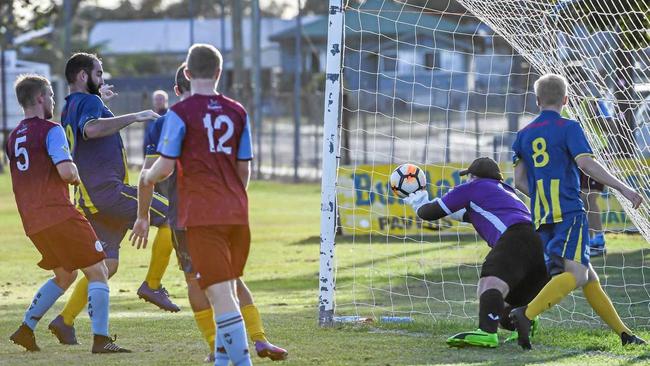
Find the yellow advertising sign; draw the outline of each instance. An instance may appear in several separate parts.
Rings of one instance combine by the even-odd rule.
[[[342,234],[376,234],[401,236],[410,235],[436,235],[442,233],[456,234],[473,232],[471,225],[457,222],[444,218],[433,223],[420,220],[410,206],[403,203],[390,189],[389,180],[390,175],[395,166],[387,165],[363,165],[354,167],[340,167],[339,171],[337,196]],[[424,166],[427,182],[427,188],[430,198],[441,197],[452,188],[464,182],[459,173],[463,167],[459,164],[451,164],[443,166]],[[608,231],[636,231],[616,199],[605,191],[598,200],[604,229]],[[513,185],[512,169],[510,164],[500,164],[507,184]]]

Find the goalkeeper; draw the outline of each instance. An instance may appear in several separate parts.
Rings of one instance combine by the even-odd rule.
[[[513,188],[504,182],[498,164],[490,158],[483,157],[475,160],[469,168],[460,172],[460,176],[469,175],[469,181],[459,185],[440,198],[429,200],[427,192],[421,190],[404,199],[423,220],[436,220],[447,216],[460,221],[471,222],[478,233],[492,249],[484,260],[478,285],[479,309],[479,328],[474,331],[459,333],[449,338],[446,344],[456,347],[472,346],[489,347],[497,347],[499,343],[497,331],[500,322],[505,329],[515,330],[508,317],[509,308],[522,306],[534,298],[547,281],[547,274],[541,240],[534,230],[530,212],[526,206],[517,196]]]

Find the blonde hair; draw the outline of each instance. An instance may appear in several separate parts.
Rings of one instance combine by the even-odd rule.
[[[157,90],[152,93],[152,97],[154,97],[158,95],[162,95],[166,101],[167,99],[168,101],[168,93],[166,91],[162,90]]]
[[[207,79],[214,78],[218,70],[221,70],[222,66],[222,57],[219,51],[214,46],[207,44],[195,44],[188,50],[188,55],[186,60],[187,68],[190,72],[193,78],[202,79]]]
[[[562,106],[564,98],[567,94],[568,81],[563,76],[555,74],[545,74],[534,83],[534,90],[540,106]]]
[[[36,103],[36,98],[47,93],[47,88],[51,85],[48,79],[40,75],[34,74],[22,74],[17,79],[14,85],[15,91],[19,104],[24,108],[34,106]]]

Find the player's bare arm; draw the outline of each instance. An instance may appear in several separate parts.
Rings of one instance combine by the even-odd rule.
[[[633,189],[610,173],[597,161],[590,156],[581,156],[576,159],[577,166],[585,173],[597,181],[602,183],[619,191],[631,202],[634,208],[638,208],[641,204],[643,200],[642,196]]]
[[[87,139],[93,139],[112,135],[118,132],[122,129],[136,122],[143,122],[156,119],[160,117],[158,114],[151,110],[145,110],[140,112],[128,114],[116,117],[106,118],[101,118],[90,121],[84,126],[84,137]]]
[[[72,185],[76,185],[80,184],[80,179],[76,165],[73,162],[68,161],[62,162],[56,165],[56,168],[59,175],[64,182]]]
[[[250,161],[241,161],[241,160],[237,162],[238,173],[240,178],[241,179],[245,189],[247,189],[249,184],[251,172],[251,165]]]
[[[530,196],[527,178],[527,171],[525,165],[521,163],[515,165],[514,178],[515,188],[522,192],[527,196]]]
[[[143,169],[141,173],[138,188],[138,215],[131,234],[129,238],[133,246],[136,246],[137,249],[146,248],[147,244],[149,227],[149,209],[153,198],[154,188],[155,184],[167,178],[173,173],[175,165],[175,160],[163,157],[159,157],[154,163],[150,169]]]

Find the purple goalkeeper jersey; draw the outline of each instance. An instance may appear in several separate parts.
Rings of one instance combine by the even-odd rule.
[[[530,212],[526,206],[518,197],[512,187],[505,183],[494,179],[479,178],[457,186],[442,197],[440,205],[445,212],[449,214],[465,208],[469,214],[470,221],[480,236],[487,242],[490,247],[494,247],[498,240],[508,227],[520,223],[532,223]]]

